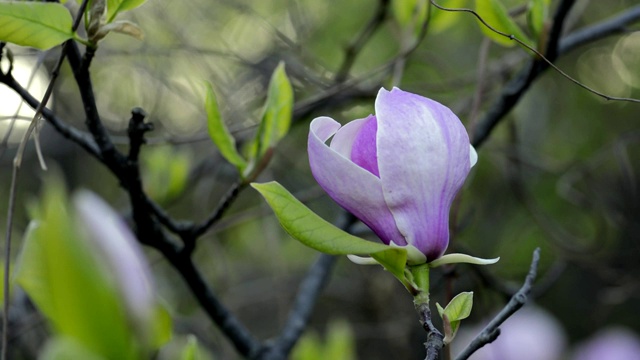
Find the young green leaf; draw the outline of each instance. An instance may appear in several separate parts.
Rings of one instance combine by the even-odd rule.
[[[272,75],[269,86],[265,108],[259,128],[251,148],[251,154],[258,160],[270,149],[276,146],[279,141],[287,134],[290,126],[293,107],[293,90],[290,82],[286,74],[284,63],[281,62],[277,67]]]
[[[459,18],[459,14],[455,12],[451,12],[438,9],[436,7],[432,7],[429,22],[429,33],[437,33],[445,30],[449,28],[456,23]],[[450,8],[460,8],[465,6],[465,0],[439,0],[437,3],[443,7]]]
[[[548,12],[550,4],[550,0],[530,0],[528,6],[527,18],[529,26],[532,32],[537,39],[540,36],[548,16]]]
[[[475,5],[475,9],[479,16],[488,24],[497,30],[507,34],[512,35],[532,47],[533,43],[525,34],[509,15],[506,9],[500,0],[476,0]],[[502,35],[496,33],[481,23],[478,23],[482,31],[488,38],[501,45],[508,47],[514,46],[516,42]]]
[[[241,174],[247,166],[247,162],[239,153],[236,148],[235,140],[228,130],[221,117],[213,88],[210,83],[206,83],[207,91],[206,95],[205,106],[207,114],[208,128],[210,137],[219,150],[221,154],[227,161],[235,166]]]
[[[188,335],[187,343],[182,350],[180,357],[180,360],[199,360],[199,350],[197,338],[192,335]]]
[[[92,250],[87,242],[81,240],[72,220],[62,186],[57,185],[47,187],[38,213],[42,216],[37,227],[30,232],[23,246],[16,272],[16,280],[46,317],[51,321],[54,330],[61,335],[72,338],[88,350],[105,358],[120,359],[137,359],[141,354],[117,288],[103,264]]]
[[[330,323],[327,329],[326,340],[326,347],[324,353],[324,359],[341,360],[352,360],[357,358],[356,353],[356,349],[355,338],[353,330],[349,323],[343,320],[335,320]]]
[[[181,151],[177,151],[173,148],[160,146],[149,148],[143,153],[141,157],[142,177],[144,186],[149,196],[159,203],[166,203],[172,201],[183,193],[188,181],[191,164],[191,158],[189,154]]]
[[[62,5],[57,3],[29,2],[18,1],[8,2],[3,2],[0,2],[0,41],[12,43],[19,45],[33,47],[38,49],[45,50],[62,43],[67,40],[71,39],[74,35],[72,31],[72,18],[68,10]]]
[[[421,32],[429,13],[430,1],[428,0],[392,0],[391,5],[392,13],[396,21],[403,30],[407,31],[406,35],[418,36]]]
[[[443,312],[448,316],[451,321],[456,321],[461,320],[467,318],[470,314],[472,308],[473,302],[473,292],[462,292],[454,297],[446,307]]]
[[[153,317],[151,321],[151,327],[152,325],[150,344],[151,348],[155,349],[159,349],[163,345],[170,341],[172,336],[172,320],[171,316],[165,307],[160,304],[157,304],[154,310]]]
[[[352,235],[336,227],[313,212],[298,200],[276,181],[262,184],[252,183],[251,185],[263,196],[274,212],[283,228],[295,239],[307,246],[327,254],[336,255],[368,255],[374,258],[383,266],[402,281],[407,258],[407,249],[394,247],[365,240]]]
[[[107,24],[113,21],[117,15],[119,13],[127,10],[131,10],[143,4],[147,0],[107,0]]]
[[[448,345],[454,338],[460,325],[460,321],[468,317],[471,311],[473,303],[473,292],[462,292],[454,297],[444,310],[439,304],[436,304],[439,313],[445,324],[446,332],[444,341]]]

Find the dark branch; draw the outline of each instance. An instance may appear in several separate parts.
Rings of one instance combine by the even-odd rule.
[[[501,95],[492,105],[484,116],[473,130],[473,134],[472,143],[474,147],[478,147],[487,139],[493,129],[517,103],[536,78],[550,66],[544,60],[537,58],[531,61],[522,71],[506,85]],[[559,54],[558,48],[559,37],[561,34],[564,21],[575,0],[563,0],[558,7],[553,21],[553,26],[550,32],[547,50],[545,54],[548,60],[552,62],[556,60]]]
[[[276,340],[266,343],[263,353],[257,358],[261,360],[283,360],[289,358],[289,354],[303,332],[306,328],[313,309],[318,298],[320,292],[329,280],[330,272],[336,261],[336,257],[325,254],[321,254],[316,262],[309,270],[306,277],[299,288],[297,296],[286,323],[283,328],[281,335]]]
[[[239,353],[245,357],[249,357],[256,353],[260,347],[259,342],[252,337],[248,331],[237,319],[215,296],[213,292],[195,266],[189,256],[182,256],[182,250],[167,237],[160,225],[152,215],[152,208],[148,205],[151,201],[143,191],[139,167],[137,161],[131,161],[116,149],[106,129],[102,123],[97,108],[89,71],[89,67],[95,50],[89,47],[83,58],[76,44],[72,44],[68,56],[81,96],[84,107],[87,127],[98,147],[99,160],[109,168],[129,195],[136,234],[140,242],[158,250],[163,254],[182,276],[203,308],[233,344]],[[138,144],[133,144],[133,158],[137,157],[137,148],[143,143],[143,134],[145,130],[142,113],[134,111],[132,122],[137,123],[141,126],[129,133]]]
[[[431,313],[428,303],[423,303],[418,306],[417,311],[420,316],[420,321],[423,327],[428,333],[427,338],[427,342],[425,342],[426,354],[425,360],[437,360],[440,352],[444,345],[443,338],[444,340],[443,334],[432,324]]]
[[[510,300],[507,304],[491,321],[474,340],[470,343],[468,347],[464,349],[462,353],[457,356],[456,360],[463,360],[467,359],[476,351],[485,345],[494,341],[500,334],[499,326],[511,316],[525,304],[532,287],[537,274],[537,269],[540,258],[540,250],[539,248],[534,251],[532,260],[528,274],[523,285],[520,289]]]
[[[137,162],[139,157],[140,148],[145,142],[144,134],[147,132],[152,131],[154,127],[152,123],[145,123],[144,120],[147,115],[143,109],[137,107],[131,110],[132,116],[129,122],[128,133],[130,146],[128,158],[128,162]]]
[[[254,338],[244,326],[218,299],[211,289],[204,280],[202,275],[195,266],[189,256],[182,256],[177,249],[168,249],[168,252],[162,252],[173,266],[178,271],[189,287],[201,306],[212,320],[216,323],[219,328],[234,345],[239,354],[246,358],[254,358],[259,352],[261,346],[259,341]]]
[[[101,159],[97,145],[87,134],[66,123],[55,115],[51,110],[46,107],[42,109],[42,115],[61,135],[84,148],[89,153],[99,159]],[[10,75],[5,75],[0,73],[0,83],[4,83],[8,87],[15,91],[28,105],[34,109],[38,108],[41,102],[35,98]]]
[[[299,288],[292,309],[290,310],[288,318],[279,337],[272,341],[266,343],[261,354],[257,359],[264,360],[282,360],[287,359],[293,347],[300,337],[307,326],[313,310],[320,293],[329,280],[331,270],[336,262],[336,257],[325,254],[321,254],[318,259],[309,270],[305,278]],[[348,232],[351,227],[357,220],[352,214],[344,212],[339,227]]]
[[[377,8],[373,16],[365,26],[358,36],[353,40],[345,50],[345,57],[340,67],[335,76],[334,83],[340,83],[346,80],[353,65],[358,55],[362,49],[380,27],[386,18],[389,5],[389,0],[379,0]]]
[[[604,38],[612,35],[623,34],[630,31],[627,26],[640,20],[640,4],[628,9],[616,16],[612,18],[596,24],[578,30],[565,37],[560,41],[559,48],[559,54],[563,55],[578,47]]]

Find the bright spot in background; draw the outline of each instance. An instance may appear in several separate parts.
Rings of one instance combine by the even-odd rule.
[[[593,48],[585,52],[579,59],[577,64],[577,68],[579,79],[587,85],[592,87],[611,96],[627,97],[631,96],[634,89],[640,89],[640,74],[637,70],[640,59],[640,32],[635,32],[621,38],[613,47],[605,46]]]
[[[35,114],[34,110],[21,100],[20,96],[11,89],[0,83],[0,148],[4,146],[14,147],[19,144],[25,132],[28,128],[31,120]],[[14,78],[33,95],[36,99],[42,99],[46,90],[48,83],[48,75],[43,69],[39,69],[34,73],[37,65],[35,60],[21,56],[15,56],[12,73]],[[9,65],[7,59],[3,56],[2,63],[2,71],[7,72]],[[15,122],[11,121],[15,117]]]
[[[632,87],[640,88],[640,73],[638,70],[638,64],[640,64],[640,32],[635,32],[624,37],[618,41],[611,56],[614,68],[623,82]]]

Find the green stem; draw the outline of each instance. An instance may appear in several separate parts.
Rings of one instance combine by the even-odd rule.
[[[410,266],[409,269],[413,277],[414,284],[416,285],[418,292],[414,296],[414,303],[417,307],[422,304],[429,304],[429,273],[430,267],[427,263],[415,266]]]

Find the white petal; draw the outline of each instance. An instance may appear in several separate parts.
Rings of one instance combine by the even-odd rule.
[[[500,257],[492,259],[486,259],[475,257],[469,255],[456,253],[452,253],[443,256],[431,262],[430,265],[432,267],[436,267],[447,264],[460,263],[466,263],[478,265],[488,265],[497,263],[500,259]]]

